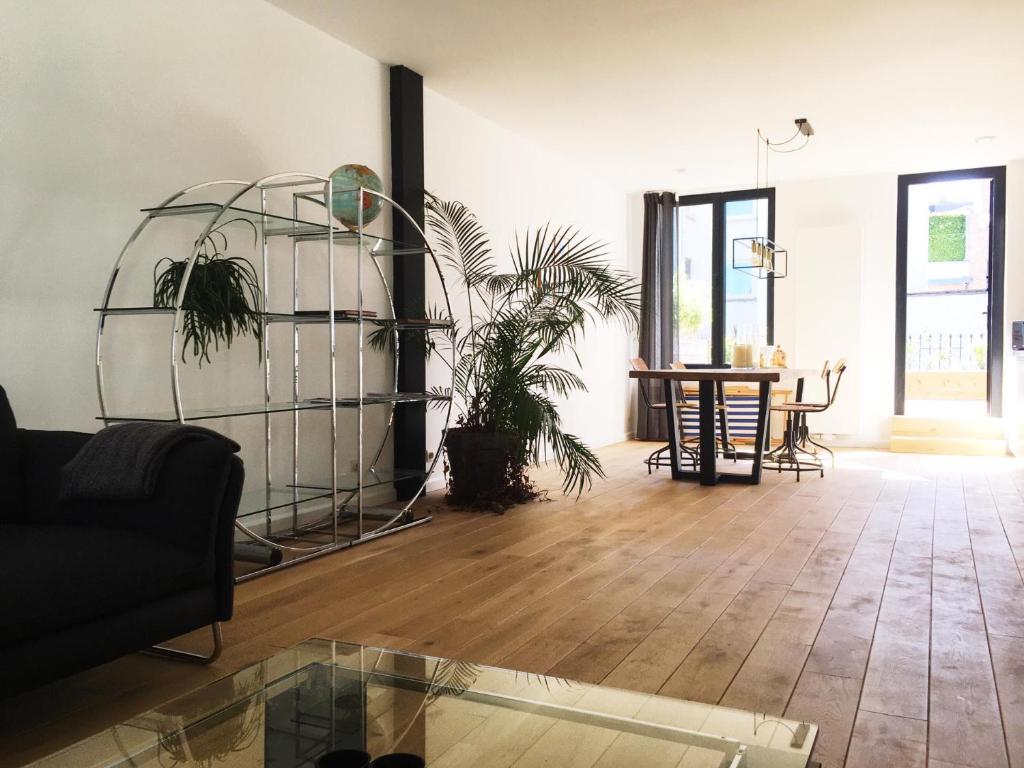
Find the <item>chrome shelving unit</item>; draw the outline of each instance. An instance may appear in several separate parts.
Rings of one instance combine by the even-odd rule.
[[[404,209],[384,194],[363,187],[337,188],[327,176],[288,172],[249,182],[223,179],[186,188],[154,207],[142,209],[144,216],[117,257],[99,308],[95,358],[100,417],[107,424],[128,421],[189,422],[263,415],[263,457],[267,472],[257,488],[248,477],[237,518],[236,559],[260,564],[237,576],[240,581],[431,520],[415,511],[412,504],[424,491],[441,452],[451,412],[451,382],[444,392],[398,392],[397,363],[401,331],[452,334],[451,307],[440,264],[421,228]],[[225,225],[242,222],[251,225],[256,234],[257,268],[264,297],[262,371],[263,402],[187,407],[182,388],[181,363],[185,294],[204,240]],[[108,325],[144,316],[162,316],[169,321],[169,406],[162,410],[111,408],[103,353]],[[121,275],[134,258],[144,262],[148,249],[140,243],[144,232],[168,220],[195,223],[185,229],[189,240],[179,253],[189,255],[174,307],[120,305],[113,300]],[[445,417],[437,446],[421,468],[392,468],[384,456],[396,409],[405,404],[439,404]],[[402,318],[396,311],[384,259],[426,258],[435,270],[444,300],[437,318]],[[312,480],[302,471],[300,413],[324,412],[330,475]],[[412,224],[421,242],[401,243],[368,232],[362,220],[365,203],[375,201]],[[367,349],[367,332],[391,330],[390,391],[366,391],[365,357],[378,353]],[[327,307],[300,307],[300,286],[309,249],[326,250]],[[273,481],[272,417],[290,414],[290,476],[284,484]],[[356,458],[350,472],[339,472],[339,412],[350,408],[356,413]],[[383,505],[363,504],[368,490],[378,494],[392,483],[421,481],[411,499]],[[353,231],[340,226],[330,213],[330,202],[336,194],[351,194],[356,198],[359,221]],[[291,254],[291,283],[285,307],[275,306],[280,300],[271,283],[282,250]],[[270,326],[291,325],[291,346],[280,372],[276,348],[272,367]],[[363,306],[367,264],[381,285],[384,305],[373,310]],[[308,382],[302,374],[309,355],[319,352],[328,361],[326,380]],[[370,409],[386,409],[384,434],[367,435],[364,414]],[[338,391],[338,362],[355,363],[355,390]],[[326,343],[310,345],[301,339],[300,328],[326,325]],[[339,354],[337,335],[340,327],[355,329],[353,349]],[[290,377],[291,397],[275,397],[273,383],[281,376]],[[356,307],[338,312],[339,276],[345,296]],[[450,353],[454,380],[454,346]]]

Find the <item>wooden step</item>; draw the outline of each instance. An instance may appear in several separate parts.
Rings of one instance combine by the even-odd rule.
[[[1003,422],[1001,418],[983,416],[977,417],[957,417],[945,418],[902,416],[893,416],[892,421],[892,435],[920,437],[984,438],[991,439],[1003,439],[1005,435]]]
[[[890,441],[890,451],[904,453],[959,455],[1006,456],[1006,441],[1002,438],[929,436],[910,436],[893,434]]]

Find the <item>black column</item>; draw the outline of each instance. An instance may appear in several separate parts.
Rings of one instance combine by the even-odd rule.
[[[390,106],[392,194],[396,202],[408,212],[420,228],[424,228],[424,146],[423,123],[423,83],[421,75],[403,66],[391,66],[390,71]],[[396,405],[394,428],[394,460],[396,469],[422,469],[426,460],[426,405],[420,403]],[[394,256],[394,298],[397,317],[424,317],[426,312],[425,301],[425,258],[420,256]],[[425,361],[421,346],[413,336],[421,331],[400,332],[400,347],[398,363],[398,387],[400,391],[421,392],[426,388]],[[393,223],[393,236],[396,241],[419,244],[421,239],[413,224],[396,211]],[[421,485],[421,479],[396,482],[399,499],[409,499]]]

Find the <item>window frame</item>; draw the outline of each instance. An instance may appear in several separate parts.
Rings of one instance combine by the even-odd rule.
[[[712,208],[712,340],[711,360],[713,365],[720,366],[725,364],[726,298],[726,270],[731,268],[731,244],[725,242],[725,214],[727,202],[767,199],[767,238],[775,240],[775,187],[676,196],[675,208],[710,204]],[[774,345],[774,279],[768,279],[766,293],[766,341],[769,346]],[[677,322],[673,326],[673,333],[677,333]]]
[[[986,389],[987,411],[989,416],[1002,417],[1005,263],[1006,165],[899,175],[897,179],[896,260],[896,291],[894,396],[893,413],[898,416],[905,415],[907,301],[908,269],[908,219],[909,187],[921,184],[972,179],[987,179],[991,181],[988,304],[988,343]]]

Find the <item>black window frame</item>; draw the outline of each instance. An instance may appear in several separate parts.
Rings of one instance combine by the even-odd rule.
[[[898,180],[897,207],[895,355],[894,388],[894,415],[905,415],[907,280],[907,247],[909,187],[922,184],[973,179],[991,179],[988,305],[988,344],[986,394],[988,415],[996,417],[1002,416],[1003,336],[1005,260],[1006,166],[989,166],[985,167],[899,175]]]
[[[676,196],[675,208],[710,204],[712,208],[712,348],[711,361],[714,366],[726,364],[725,353],[726,269],[731,268],[731,244],[725,242],[725,209],[728,202],[766,199],[768,204],[768,218],[767,235],[770,240],[775,240],[775,187]],[[766,294],[766,341],[769,346],[774,345],[774,279],[769,279]]]

